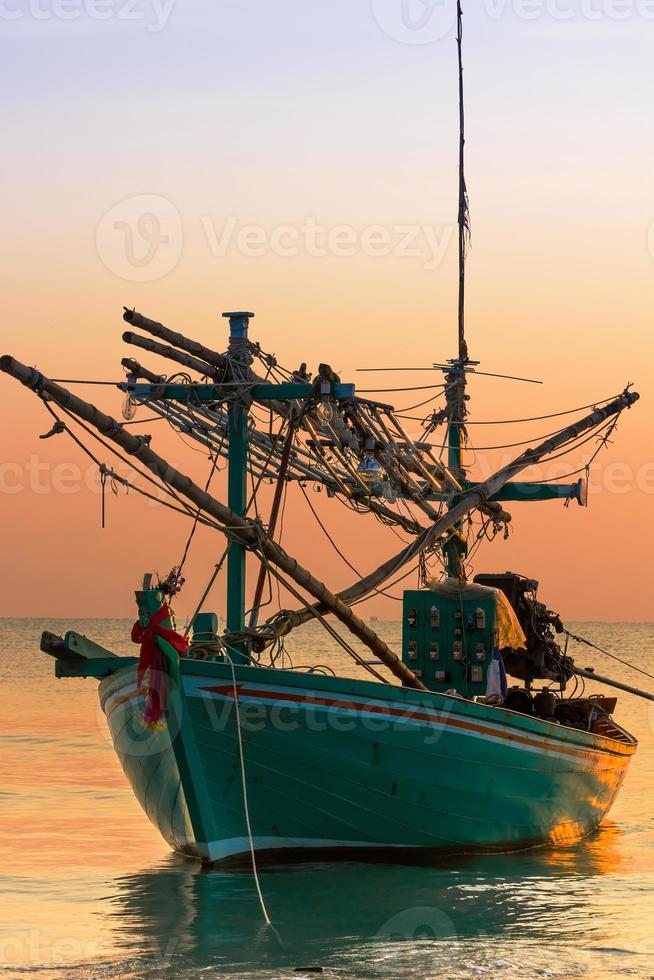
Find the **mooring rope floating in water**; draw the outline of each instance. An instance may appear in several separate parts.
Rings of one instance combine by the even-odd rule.
[[[237,736],[240,756],[244,811],[254,880],[258,898],[265,923],[273,932],[282,947],[285,947],[281,937],[271,921],[263,895],[258,874],[254,841],[251,826],[245,768],[244,750],[242,737],[240,717],[240,707],[234,663],[225,649],[224,654],[230,665],[233,683],[235,707]]]

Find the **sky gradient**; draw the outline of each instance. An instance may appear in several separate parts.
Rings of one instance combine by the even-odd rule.
[[[123,304],[220,349],[226,348],[224,309],[256,310],[251,334],[285,364],[330,362],[345,380],[372,387],[356,368],[386,364],[424,366],[455,354],[457,119],[453,3],[411,1],[389,0],[146,3],[4,0],[0,5],[3,232],[0,244],[3,350],[57,378],[119,379]],[[635,381],[643,400],[626,416],[594,475],[589,510],[555,504],[513,506],[515,534],[480,551],[477,570],[517,570],[542,581],[542,598],[570,619],[651,620],[654,522],[652,285],[654,280],[651,95],[654,6],[643,0],[546,0],[541,4],[488,0],[466,7],[468,170],[473,232],[469,266],[468,336],[471,353],[487,370],[542,378],[544,388],[476,378],[471,387],[473,419],[532,417],[591,403]],[[51,423],[36,398],[0,377],[0,538],[5,570],[0,616],[129,616],[142,570],[168,571],[183,551],[185,524],[133,496],[108,496],[108,529],[99,528],[100,503],[92,471],[66,437],[39,442]],[[350,583],[353,574],[332,554],[298,493],[289,493],[284,544],[337,589]],[[399,549],[394,535],[316,500],[322,516],[362,573]],[[208,532],[199,534],[179,611],[189,613],[222,549],[222,540]],[[502,445],[550,433],[557,423],[470,428],[475,446]],[[199,479],[206,475],[206,461],[160,425],[153,445]],[[518,455],[521,449],[479,451],[473,473],[483,473]],[[121,397],[107,387],[83,391],[116,415]],[[378,599],[364,609],[394,619],[398,605]],[[582,451],[557,472],[573,469],[587,458]],[[141,361],[162,372],[166,366],[145,353]],[[407,382],[428,385],[432,376],[410,374]],[[223,610],[222,584],[209,604]],[[411,405],[421,397],[398,395],[398,405]]]

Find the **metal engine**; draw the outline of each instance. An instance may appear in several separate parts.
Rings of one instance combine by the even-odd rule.
[[[559,682],[564,689],[571,674],[564,666],[563,653],[555,637],[565,631],[558,614],[549,610],[547,606],[538,600],[538,582],[516,573],[507,572],[503,574],[480,574],[474,578],[475,583],[500,590],[505,594],[516,613],[527,640],[526,651],[501,650],[507,674],[529,683],[535,680],[547,680]]]

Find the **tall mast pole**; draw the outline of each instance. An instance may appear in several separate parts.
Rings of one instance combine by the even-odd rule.
[[[459,91],[459,201],[458,218],[459,240],[459,286],[458,319],[459,360],[465,361],[468,357],[468,353],[465,335],[465,275],[467,244],[469,232],[469,222],[467,188],[465,176],[465,112],[463,62],[463,16],[461,0],[457,0],[457,36]]]
[[[470,228],[467,189],[465,174],[465,113],[463,59],[463,14],[461,0],[457,0],[457,35],[459,102],[459,182],[458,205],[458,263],[459,279],[458,302],[458,357],[453,363],[452,371],[446,377],[447,386],[446,390],[448,425],[448,465],[458,480],[464,478],[461,447],[466,413],[466,377],[465,368],[469,361],[467,344],[465,336],[465,299],[467,247]],[[446,550],[448,572],[451,576],[462,577],[463,572],[462,558],[466,552],[464,541],[460,537],[451,541]],[[455,529],[460,532],[460,523]]]
[[[248,406],[236,398],[228,409],[228,507],[239,518],[245,518],[247,509],[248,423]],[[236,540],[231,540],[228,547],[226,622],[228,633],[241,634],[245,627],[246,553],[245,545]],[[243,312],[222,314],[229,320],[230,330],[229,354],[231,381],[246,382],[251,360],[247,346],[249,321],[255,314]],[[245,649],[241,644],[231,650],[232,659],[236,662],[247,663],[248,659]]]

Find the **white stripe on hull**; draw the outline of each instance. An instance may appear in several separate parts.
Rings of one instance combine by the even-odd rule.
[[[256,851],[279,850],[315,850],[354,849],[359,850],[376,848],[393,850],[397,849],[412,850],[411,845],[403,844],[382,844],[375,842],[369,842],[328,839],[269,837],[253,837],[253,843]],[[238,856],[246,856],[250,854],[250,845],[247,837],[241,837],[195,845],[204,857],[206,855],[209,861],[215,862]]]

